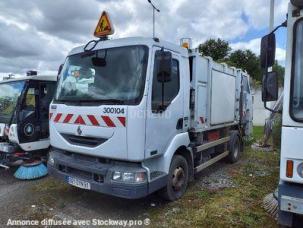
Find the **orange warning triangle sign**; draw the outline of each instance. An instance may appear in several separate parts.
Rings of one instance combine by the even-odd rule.
[[[104,11],[101,16],[98,23],[94,33],[94,36],[100,38],[105,36],[112,35],[114,33],[114,29],[111,23],[108,13],[105,11]]]

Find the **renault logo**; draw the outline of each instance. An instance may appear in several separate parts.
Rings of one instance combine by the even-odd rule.
[[[82,135],[83,132],[80,125],[77,130],[78,135]]]

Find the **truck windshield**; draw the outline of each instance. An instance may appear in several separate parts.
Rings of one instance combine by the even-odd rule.
[[[291,116],[297,121],[303,122],[303,35],[303,20],[300,20],[296,25],[294,32],[294,36],[295,38],[293,50],[294,50],[293,59],[292,80],[292,90],[291,94],[290,111]]]
[[[148,48],[145,46],[128,46],[126,47],[122,47],[106,49],[90,52],[86,52],[79,54],[69,56],[66,61],[61,73],[55,100],[59,102],[94,102],[110,104],[137,104],[141,99],[143,94],[148,60]]]
[[[17,101],[23,90],[25,85],[25,81],[17,81],[13,82],[9,82],[0,84],[0,123],[10,124],[9,123],[15,110],[16,104],[17,106]]]

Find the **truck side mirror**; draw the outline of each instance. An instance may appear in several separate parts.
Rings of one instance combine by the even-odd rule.
[[[261,65],[262,69],[266,69],[267,70],[268,68],[273,66],[275,62],[276,43],[275,33],[270,33],[262,38],[261,43],[261,50],[260,57]]]
[[[170,51],[157,50],[155,54],[155,63],[156,63],[158,67],[157,74],[157,80],[162,83],[168,82],[171,81],[172,67],[172,55]]]
[[[291,3],[295,6],[301,8],[303,8],[303,0],[291,0]]]
[[[265,102],[275,101],[278,100],[278,91],[279,89],[278,84],[278,80],[277,73],[275,72],[269,72],[263,76],[262,91],[262,101]]]

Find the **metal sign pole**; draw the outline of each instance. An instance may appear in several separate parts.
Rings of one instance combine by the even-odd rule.
[[[270,15],[269,28],[269,32],[272,32],[274,28],[274,12],[275,0],[270,0]]]
[[[152,0],[148,0],[148,1],[151,5],[153,8],[153,38],[155,38],[155,11],[160,12],[160,10],[150,1]]]

